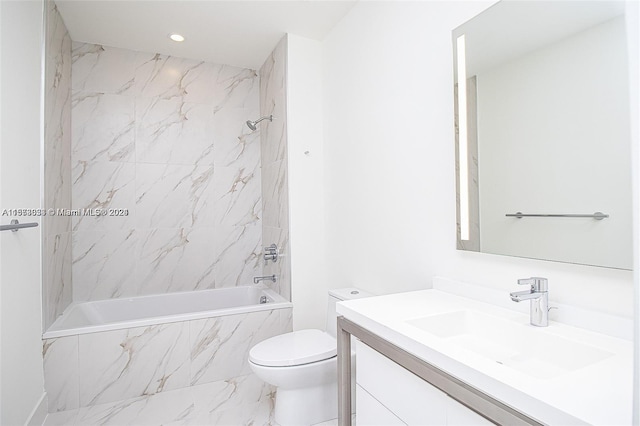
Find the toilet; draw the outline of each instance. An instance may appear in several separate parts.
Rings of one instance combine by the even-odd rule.
[[[291,332],[270,338],[255,345],[249,352],[249,364],[254,373],[265,382],[277,387],[275,407],[275,420],[280,426],[301,425],[311,425],[337,418],[337,379],[336,302],[368,297],[373,295],[356,288],[343,288],[329,291],[326,330],[308,329]]]

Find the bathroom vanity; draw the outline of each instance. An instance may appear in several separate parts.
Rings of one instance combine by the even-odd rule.
[[[351,403],[355,403],[357,424],[419,424],[423,425],[490,424],[539,424],[560,425],[583,424],[631,424],[632,408],[632,341],[551,320],[548,327],[533,327],[519,306],[511,309],[496,290],[486,290],[485,299],[497,297],[495,305],[451,293],[452,283],[436,280],[434,289],[362,299],[338,304],[340,393],[340,425],[350,424]],[[578,312],[573,322],[590,317],[604,330],[625,328],[624,320],[595,313]],[[351,335],[356,337],[356,393],[354,402],[350,391],[350,358],[342,355],[350,350]]]

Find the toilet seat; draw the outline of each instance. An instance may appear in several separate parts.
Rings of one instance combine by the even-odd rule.
[[[255,364],[270,367],[283,367],[300,365],[312,363],[332,358],[336,356],[337,352],[337,346],[335,338],[320,330],[312,329],[308,329],[288,333],[276,336],[259,343],[250,350],[249,357],[250,361]]]

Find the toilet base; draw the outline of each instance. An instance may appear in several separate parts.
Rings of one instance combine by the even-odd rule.
[[[286,389],[278,388],[276,396],[275,411],[275,421],[282,426],[290,426],[311,425],[337,418],[338,410],[337,392],[336,383],[334,382],[329,384],[319,385],[314,387],[299,389]]]

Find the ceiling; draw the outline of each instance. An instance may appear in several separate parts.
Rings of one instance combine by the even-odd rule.
[[[258,69],[286,32],[321,41],[326,35],[347,13],[357,1],[297,0],[280,1],[210,0],[191,1],[187,0],[127,0],[55,0],[72,40],[142,51],[158,53],[254,69]],[[171,33],[180,33],[187,39],[181,43],[172,42],[167,36]]]

